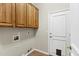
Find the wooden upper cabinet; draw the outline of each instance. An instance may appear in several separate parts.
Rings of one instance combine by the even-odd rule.
[[[13,4],[7,3],[0,3],[0,26],[13,26],[13,22],[12,15],[13,9],[12,11]]]
[[[16,19],[15,23],[16,27],[26,27],[26,23],[27,17],[26,13],[27,15],[26,10],[27,12],[26,4],[24,3],[16,3],[15,8],[16,6],[15,11],[15,21]]]
[[[38,17],[39,13],[38,15],[38,10],[35,6],[31,4],[27,4],[27,27],[34,28],[38,28]]]
[[[0,26],[10,26],[17,27],[30,28],[38,28],[39,22],[38,15],[39,17],[39,11],[33,4],[27,3],[0,3]]]

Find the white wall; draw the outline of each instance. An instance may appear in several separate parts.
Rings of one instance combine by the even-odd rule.
[[[40,3],[35,5],[37,5],[38,6],[39,10],[39,28],[37,32],[36,31],[36,36],[34,37],[36,37],[35,41],[36,41],[35,47],[38,49],[46,51],[48,51],[48,13],[52,11],[53,12],[60,10],[67,9],[69,8],[69,4],[61,3]]]
[[[79,55],[79,3],[72,3],[71,5],[70,3],[71,15],[71,40],[73,51],[74,54],[77,55]],[[74,52],[75,52],[76,53],[74,53]]]
[[[34,42],[35,38],[34,40],[35,34],[34,33],[34,29],[23,29],[19,28],[15,29],[11,28],[0,28],[0,55],[7,55],[11,56],[9,55],[15,56],[13,55],[17,56],[15,55],[21,55],[25,53],[26,53],[29,48],[33,48],[34,46],[34,44],[35,40]],[[20,40],[16,41],[13,40],[13,35],[16,35],[19,31],[20,33]],[[29,35],[28,33],[29,31]]]

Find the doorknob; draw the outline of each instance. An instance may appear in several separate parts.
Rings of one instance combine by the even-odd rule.
[[[48,33],[51,34],[53,33]]]
[[[49,38],[52,38],[52,36],[49,36]]]

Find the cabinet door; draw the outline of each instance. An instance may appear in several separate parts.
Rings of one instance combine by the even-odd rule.
[[[39,22],[39,17],[38,19],[39,14],[39,10],[35,7],[33,5],[33,28],[38,28]]]
[[[35,6],[31,4],[27,4],[27,27],[38,28],[38,19],[39,13],[38,15],[38,10]]]
[[[0,3],[0,26],[12,26],[13,25],[12,20],[12,7],[13,5],[9,3]]]
[[[39,26],[39,11],[36,7],[35,9],[35,13],[33,14],[35,15],[34,18],[35,16],[34,23],[34,28],[38,28]]]
[[[33,21],[32,28],[36,28],[36,9],[33,5],[32,7],[33,13],[32,11],[33,14],[32,19]]]
[[[26,12],[26,4],[24,3],[16,3],[16,7],[15,5],[16,9],[15,8],[16,14],[15,12],[16,15],[16,27],[26,27],[26,19],[27,21]]]
[[[33,26],[34,13],[33,14],[34,10],[33,12],[33,6],[31,4],[27,4],[27,27],[32,28]]]

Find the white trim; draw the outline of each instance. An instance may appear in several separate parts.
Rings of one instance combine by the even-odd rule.
[[[66,11],[70,11],[70,9],[61,9],[63,10],[51,11],[47,13],[49,14],[51,14],[54,13],[52,14],[57,13]]]
[[[79,49],[76,45],[72,43],[71,45],[72,49],[71,54],[78,56],[79,56]]]
[[[49,33],[49,27],[50,23],[49,25],[50,16],[51,16],[49,12],[48,15],[48,53],[50,56],[50,44]]]

